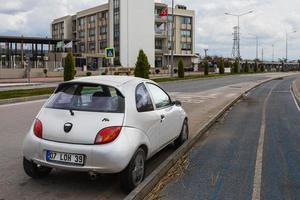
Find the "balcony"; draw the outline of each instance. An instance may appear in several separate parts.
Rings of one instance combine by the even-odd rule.
[[[168,22],[168,18],[166,17],[162,17],[158,15],[156,15],[155,18],[155,22],[162,23],[167,23]]]
[[[156,30],[155,33],[155,37],[158,38],[167,38],[167,31],[163,30]]]

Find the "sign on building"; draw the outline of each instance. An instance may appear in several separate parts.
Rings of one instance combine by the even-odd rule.
[[[105,51],[105,56],[108,60],[109,59],[115,58],[115,49],[113,48],[106,48]]]

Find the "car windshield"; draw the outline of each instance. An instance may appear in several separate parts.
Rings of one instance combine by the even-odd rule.
[[[65,84],[61,84],[57,89],[54,95],[47,104],[46,108],[58,109],[73,110],[84,111],[99,112],[120,113],[124,113],[125,107],[125,100],[123,96],[116,88],[109,86],[95,84],[77,83],[67,83]]]

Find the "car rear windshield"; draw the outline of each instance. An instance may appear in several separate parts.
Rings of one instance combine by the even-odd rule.
[[[78,83],[67,83],[65,84],[61,84],[56,90],[54,95],[47,104],[45,108],[60,109],[71,110],[84,111],[99,112],[120,113],[124,113],[125,107],[125,100],[122,94],[115,88],[110,86],[94,84]]]

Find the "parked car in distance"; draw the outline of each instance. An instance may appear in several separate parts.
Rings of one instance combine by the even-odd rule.
[[[149,80],[124,76],[99,76],[97,77],[87,77],[60,84],[55,92],[45,104],[37,115],[29,132],[24,139],[23,148],[23,167],[27,175],[35,179],[46,177],[54,167],[65,170],[88,172],[91,176],[95,176],[99,173],[120,173],[121,183],[122,188],[128,192],[132,190],[143,181],[145,174],[145,161],[173,142],[178,147],[188,139],[188,118],[179,101],[171,101],[170,96],[159,86],[154,82]]]

